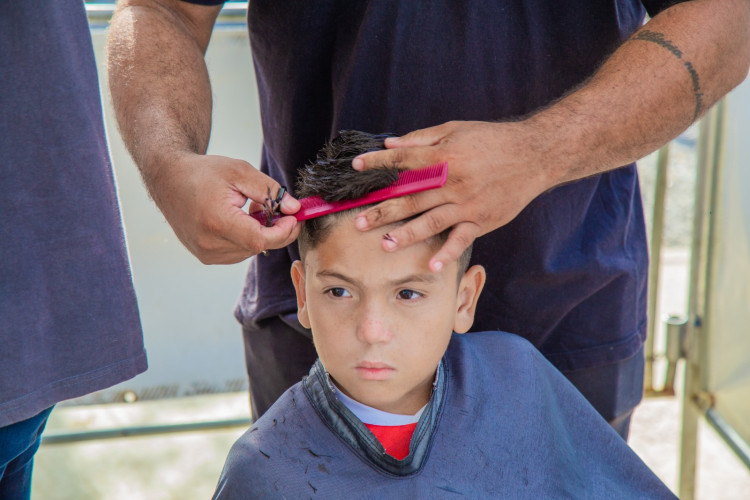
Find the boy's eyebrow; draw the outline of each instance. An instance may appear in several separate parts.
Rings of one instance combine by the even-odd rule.
[[[400,285],[408,283],[420,282],[425,283],[432,283],[438,280],[437,274],[433,273],[425,273],[423,274],[413,274],[405,277],[401,279],[396,280],[391,283],[394,285]]]
[[[333,278],[341,280],[355,285],[359,285],[359,281],[334,271],[326,270],[321,270],[316,273],[316,276],[320,278]]]
[[[427,283],[433,283],[438,279],[435,273],[416,273],[393,281],[390,283],[394,286],[402,285],[408,283],[420,282]],[[358,286],[362,283],[355,279],[331,270],[321,270],[315,274],[320,278],[335,278]]]

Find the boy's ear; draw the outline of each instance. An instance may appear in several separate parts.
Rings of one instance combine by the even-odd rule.
[[[309,318],[306,307],[305,280],[305,273],[303,264],[299,259],[293,262],[291,269],[291,276],[296,292],[298,308],[298,321],[306,328],[311,328]]]
[[[454,323],[454,331],[457,333],[465,333],[470,329],[474,321],[477,302],[486,280],[486,273],[484,268],[479,265],[474,265],[465,272],[459,283],[458,292],[457,308]]]

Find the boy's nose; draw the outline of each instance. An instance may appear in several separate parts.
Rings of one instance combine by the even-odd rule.
[[[368,304],[363,310],[358,322],[357,329],[357,336],[360,341],[370,344],[389,342],[392,337],[392,331],[382,308],[375,304]]]

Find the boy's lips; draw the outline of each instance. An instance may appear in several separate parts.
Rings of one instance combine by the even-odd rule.
[[[387,378],[396,370],[386,363],[378,362],[363,361],[358,363],[355,367],[356,372],[364,379],[369,380],[382,380]]]

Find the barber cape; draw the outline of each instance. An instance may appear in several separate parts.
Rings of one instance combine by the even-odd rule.
[[[414,431],[409,455],[402,461],[389,456],[369,430],[336,398],[320,360],[315,363],[308,376],[288,390],[232,447],[213,498],[456,498],[459,494],[469,498],[534,498],[613,499],[676,498],[565,378],[530,343],[517,336],[497,331],[454,335],[439,368],[435,390]]]

